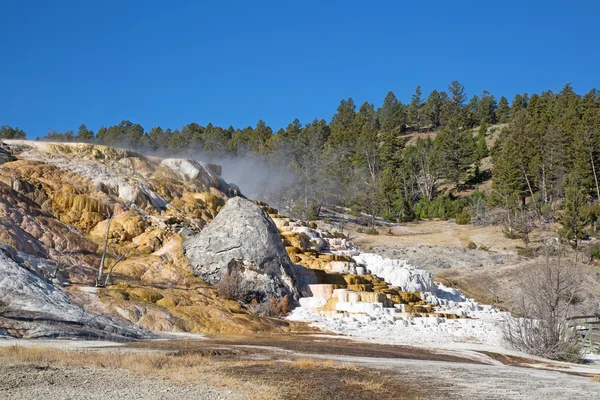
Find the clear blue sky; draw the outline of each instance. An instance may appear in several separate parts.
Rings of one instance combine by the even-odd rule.
[[[486,89],[499,98],[503,94],[511,100],[515,93],[559,90],[569,81],[579,93],[599,86],[600,34],[597,23],[600,7],[596,1],[311,1],[188,1],[0,1],[0,124],[18,125],[32,137],[44,135],[48,129],[75,130],[82,122],[95,131],[102,125],[118,124],[124,118],[140,124],[148,131],[153,126],[176,128],[190,122],[240,127],[252,125],[262,118],[276,130],[298,117],[304,124],[316,117],[329,120],[342,98],[352,97],[358,105],[366,100],[379,106],[390,89],[405,103],[419,84],[427,95],[432,89],[444,89],[451,80],[463,82],[470,96]]]

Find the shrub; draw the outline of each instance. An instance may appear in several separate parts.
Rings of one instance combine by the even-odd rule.
[[[485,251],[489,251],[490,249],[490,247],[489,246],[481,245],[479,246],[479,250]]]
[[[596,260],[600,259],[600,244],[592,244],[590,247],[589,251],[590,253],[590,259],[592,260]]]
[[[573,294],[580,292],[584,284],[585,274],[578,264],[566,262],[559,258],[547,258],[521,272],[513,299],[515,314],[519,316],[506,315],[503,327],[503,332],[505,340],[516,349],[538,356],[570,362],[577,362],[581,360],[581,345],[576,335],[569,327],[569,322],[567,318],[572,314]]]
[[[366,234],[371,235],[379,235],[379,231],[376,228],[372,227],[365,231]]]
[[[355,217],[359,216],[363,211],[363,207],[360,206],[356,204],[352,205],[350,210],[350,214]]]
[[[476,219],[481,220],[485,218],[488,199],[487,195],[479,190],[475,190],[468,199],[474,211],[474,215],[473,215]]]
[[[471,212],[466,208],[464,208],[461,212],[456,215],[456,219],[455,220],[456,224],[461,225],[466,225],[470,223],[471,223]]]
[[[517,254],[520,256],[528,258],[535,258],[538,254],[538,252],[536,248],[530,247],[526,247],[528,248],[517,248]]]
[[[422,199],[415,205],[415,215],[418,219],[439,218],[445,220],[451,218],[455,218],[458,213],[461,212],[468,202],[468,199],[463,198],[457,199],[451,196],[440,196],[432,200]]]
[[[553,211],[552,208],[553,207],[549,204],[543,204],[540,208],[540,212],[542,216],[547,217],[551,215]]]
[[[467,249],[472,250],[473,250],[477,249],[477,245],[473,242],[471,241],[470,240],[467,246]]]

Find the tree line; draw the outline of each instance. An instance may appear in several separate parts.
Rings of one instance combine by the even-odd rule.
[[[93,132],[82,124],[77,131],[51,132],[40,140],[93,142],[136,149],[142,152],[161,152],[186,156],[201,154],[207,158],[217,159],[224,156],[253,157],[268,161],[274,170],[292,171],[296,179],[264,195],[277,206],[289,208],[294,214],[311,219],[317,217],[323,204],[337,204],[349,207],[356,213],[364,212],[400,222],[432,217],[449,218],[460,216],[467,208],[472,215],[480,213],[490,203],[506,207],[509,230],[524,230],[517,222],[524,209],[539,215],[574,204],[581,205],[571,217],[569,235],[579,238],[595,217],[584,208],[600,200],[598,177],[600,165],[600,98],[595,88],[584,95],[576,94],[568,83],[559,93],[517,94],[510,103],[504,96],[497,99],[487,90],[468,99],[464,85],[453,80],[444,91],[434,90],[426,96],[418,86],[409,103],[404,104],[390,91],[379,108],[368,102],[357,106],[351,98],[342,100],[330,122],[317,119],[304,125],[297,119],[275,133],[262,119],[254,127],[238,128],[191,123],[178,129],[155,127],[146,132],[141,125],[128,121]],[[487,196],[476,190],[471,196],[463,196],[491,177],[494,181],[491,195]],[[0,138],[21,137],[25,132],[2,126]],[[488,149],[489,136],[496,131],[498,137]],[[482,168],[482,160],[491,160],[492,170]]]

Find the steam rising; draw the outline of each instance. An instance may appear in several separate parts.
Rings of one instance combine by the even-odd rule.
[[[284,203],[284,198],[287,191],[294,183],[296,179],[295,175],[290,169],[280,165],[276,165],[266,160],[248,156],[226,157],[222,158],[200,157],[193,157],[198,161],[207,161],[218,164],[222,166],[222,177],[226,182],[236,184],[244,195],[250,199],[254,199],[266,201],[275,207],[281,208]]]

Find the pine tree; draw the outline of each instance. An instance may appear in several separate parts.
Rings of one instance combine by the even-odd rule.
[[[168,144],[168,137],[165,133],[162,128],[158,126],[159,127],[153,127],[148,134],[149,138],[150,146],[155,150],[162,150],[167,148]],[[98,134],[100,136],[100,130]]]
[[[404,113],[403,106],[397,99],[393,92],[389,91],[385,98],[382,107],[377,111],[377,115],[381,128],[382,132],[392,132],[399,133],[404,130],[404,127],[406,123]]]
[[[467,98],[464,86],[460,82],[456,81],[452,81],[448,87],[450,94],[451,101],[458,107],[462,107]]]
[[[437,90],[433,90],[430,94],[425,105],[425,109],[424,112],[428,122],[433,128],[437,128],[441,125],[442,109],[444,102],[441,94]]]
[[[221,156],[227,153],[229,146],[230,137],[228,131],[208,123],[203,134],[203,138],[204,152],[211,156]],[[265,141],[256,142],[257,147],[253,149],[257,152],[265,148],[260,146],[266,143],[267,138],[263,138]],[[250,128],[250,135],[254,133],[254,129]]]
[[[267,143],[273,135],[272,129],[261,119],[251,133],[249,139],[249,146],[252,151],[257,154],[263,154],[267,152]]]
[[[202,150],[204,146],[203,147],[204,136],[203,138],[204,128],[196,123],[191,123],[182,127],[181,134],[186,137],[186,140],[189,144],[189,149],[190,153],[196,153]]]
[[[79,128],[76,136],[77,140],[85,142],[89,142],[90,141],[94,138],[94,132],[88,129],[87,128],[85,124],[81,124]]]
[[[301,130],[302,130],[302,126],[298,118],[296,118],[290,123],[282,133],[284,137],[289,138],[293,140],[296,140],[300,134]]]
[[[465,107],[466,96],[464,87],[459,81],[452,81],[448,88],[450,94],[448,100],[444,102],[442,109],[442,124],[449,124],[453,123],[461,129],[466,129],[468,122],[468,116]]]
[[[417,85],[415,92],[412,97],[411,101],[408,107],[408,120],[413,129],[419,132],[423,126],[425,122],[424,103],[422,99],[421,87]]]
[[[26,137],[26,133],[22,130],[17,127],[13,128],[7,125],[3,125],[5,126],[0,127],[0,139],[25,139]]]
[[[494,124],[496,121],[496,114],[497,104],[495,99],[493,95],[486,91],[484,91],[481,96],[477,104],[476,119],[476,123],[479,124],[485,123],[490,124]]]
[[[527,108],[527,103],[528,97],[526,93],[523,95],[517,94],[515,95],[511,104],[511,108],[510,112],[511,118],[518,111]]]
[[[510,115],[510,108],[507,100],[506,97],[502,96],[499,101],[497,110],[496,112],[497,122],[501,124],[507,123],[509,119]]]
[[[562,227],[559,231],[559,235],[571,242],[574,249],[577,249],[579,241],[587,237],[586,228],[589,223],[589,217],[586,215],[587,197],[576,187],[571,186],[566,188],[565,193],[566,191],[565,209],[560,219],[560,223]]]
[[[480,126],[477,137],[476,141],[477,153],[477,159],[480,160],[488,156],[489,154],[489,150],[486,142],[487,130],[488,126],[485,120]]]
[[[475,144],[471,132],[462,130],[456,125],[458,124],[452,122],[443,129],[436,139],[439,143],[441,154],[442,164],[444,168],[444,175],[447,180],[455,184],[456,188],[464,179],[467,172],[471,167],[475,160]]]
[[[523,180],[523,176],[520,170],[517,155],[517,149],[511,140],[506,140],[498,158],[494,164],[493,173],[494,179],[493,184],[493,188],[496,193],[505,200],[511,197],[521,198],[524,184]]]
[[[471,128],[479,124],[478,110],[478,106],[481,99],[476,95],[474,95],[466,106],[466,118],[467,128]]]
[[[388,131],[382,130],[380,135],[381,143],[380,150],[379,148],[382,166],[397,174],[402,162],[402,151],[405,145],[405,140],[399,134],[392,131]]]
[[[337,113],[333,117],[330,126],[331,134],[329,139],[330,145],[337,146],[344,143],[352,142],[356,137],[352,131],[352,127],[356,116],[356,108],[353,101],[350,97],[348,100],[342,100],[337,109]]]

